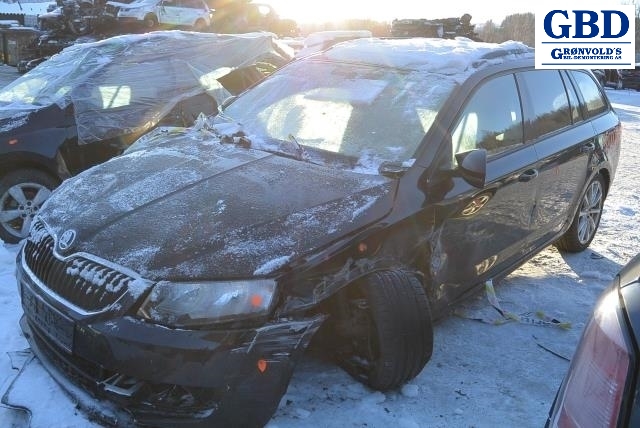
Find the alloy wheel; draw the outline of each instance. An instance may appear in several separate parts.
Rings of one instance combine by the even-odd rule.
[[[596,232],[602,211],[603,205],[603,189],[600,180],[594,180],[590,185],[582,200],[580,207],[578,225],[578,239],[583,244],[590,241]]]
[[[10,234],[20,239],[27,236],[33,219],[42,205],[48,198],[51,194],[51,190],[41,184],[35,183],[19,183],[9,188],[5,193],[0,196],[0,225]]]

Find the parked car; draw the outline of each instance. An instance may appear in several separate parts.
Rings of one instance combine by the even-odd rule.
[[[604,69],[598,71],[601,76],[601,83],[603,86],[612,87],[616,89],[624,89],[624,88],[640,90],[640,63],[637,63],[634,69]]]
[[[638,346],[640,327],[640,254],[630,261],[620,272],[609,287],[602,293],[584,330],[572,360],[571,365],[559,389],[547,422],[546,427],[618,428],[640,426],[640,406],[638,402],[638,357],[640,350]]]
[[[16,242],[27,235],[31,220],[50,193],[62,180],[119,154],[141,135],[158,125],[190,125],[200,112],[215,114],[219,103],[261,79],[275,67],[282,65],[293,58],[293,51],[269,34],[222,35],[170,31],[136,35],[120,36],[97,42],[74,45],[41,64],[0,91],[0,134],[4,143],[0,147],[0,238],[6,242]]]
[[[64,182],[39,213],[18,255],[17,276],[25,314],[20,324],[33,350],[55,375],[117,405],[142,425],[262,426],[270,419],[286,389],[295,365],[312,338],[357,379],[377,390],[395,390],[418,374],[432,355],[434,320],[449,313],[451,305],[487,281],[500,279],[551,243],[568,252],[585,250],[595,235],[618,162],[621,134],[620,120],[589,70],[535,70],[532,50],[519,42],[490,44],[461,39],[364,39],[342,42],[325,51],[291,62],[225,105],[223,113],[192,128],[151,131],[120,156]]]
[[[130,3],[114,1],[108,1],[105,8],[106,12],[115,18],[120,24],[138,24],[147,29],[155,29],[160,26],[185,27],[200,31],[207,29],[211,24],[212,11],[204,0],[135,0]]]

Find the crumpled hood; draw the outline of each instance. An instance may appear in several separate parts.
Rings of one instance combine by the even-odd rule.
[[[76,237],[67,250],[58,252],[67,255],[76,252],[86,252],[129,268],[152,280],[168,280],[234,278],[268,275],[300,255],[307,254],[341,236],[383,216],[390,211],[393,181],[381,176],[360,174],[307,163],[260,151],[220,144],[218,139],[191,131],[150,149],[145,148],[111,160],[65,182],[47,202],[40,215],[58,238],[66,231],[74,229]]]

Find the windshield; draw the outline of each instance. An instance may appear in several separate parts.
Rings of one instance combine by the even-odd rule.
[[[88,51],[76,56],[64,55],[54,56],[30,72],[20,77],[0,91],[0,102],[5,104],[14,103],[18,105],[40,107],[56,103],[62,107],[66,106],[70,101],[68,97],[71,88],[84,80],[89,71],[93,71],[101,65],[88,59],[93,52]]]
[[[410,160],[444,102],[456,85],[452,78],[440,74],[352,64],[310,60],[291,64],[240,97],[225,109],[224,116],[241,124],[245,132],[250,138],[254,135],[280,140],[295,141],[304,147],[333,153],[355,159],[355,165],[374,167],[384,161],[401,162]]]

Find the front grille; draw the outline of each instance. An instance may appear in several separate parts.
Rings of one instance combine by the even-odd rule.
[[[94,261],[81,256],[73,256],[63,259],[59,258],[54,252],[55,242],[42,223],[38,222],[34,226],[24,249],[24,258],[26,265],[37,278],[48,288],[69,302],[82,309],[89,312],[95,312],[103,310],[116,301],[127,291],[129,286],[135,279],[127,275]]]

